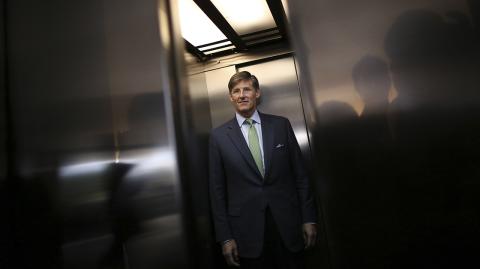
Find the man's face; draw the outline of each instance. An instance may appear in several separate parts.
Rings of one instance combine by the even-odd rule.
[[[257,101],[260,96],[260,91],[252,86],[252,81],[248,80],[242,80],[234,86],[230,93],[230,99],[236,110],[240,114],[245,117],[250,117],[255,110],[257,105]]]

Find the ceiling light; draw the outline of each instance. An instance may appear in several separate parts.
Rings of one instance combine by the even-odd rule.
[[[265,0],[210,0],[225,18],[229,24],[233,27],[237,34],[242,35],[267,29],[276,27],[276,25],[267,3]]]
[[[189,42],[194,46],[198,46],[218,41],[227,39],[226,37],[197,5],[191,0],[179,0],[180,25],[181,27],[182,36]]]

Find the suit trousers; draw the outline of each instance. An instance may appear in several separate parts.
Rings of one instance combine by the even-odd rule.
[[[269,207],[267,207],[265,211],[265,221],[264,244],[261,256],[257,258],[244,258],[240,257],[240,268],[243,269],[304,269],[305,265],[303,251],[296,253],[292,252],[285,247],[280,235]]]

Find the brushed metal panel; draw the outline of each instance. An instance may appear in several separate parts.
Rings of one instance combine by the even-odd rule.
[[[231,76],[235,74],[236,70],[234,66],[230,66],[206,72],[205,73],[209,99],[212,125],[212,128],[216,128],[227,121],[233,118],[235,114],[235,110],[231,104],[229,98],[228,82]]]
[[[189,196],[191,207],[191,214],[190,225],[194,232],[192,236],[197,262],[197,268],[218,268],[218,263],[224,261],[220,251],[218,250],[219,246],[215,241],[213,231],[213,223],[211,222],[210,203],[208,195],[208,161],[208,156],[204,155],[208,152],[209,137],[212,125],[209,98],[205,73],[200,73],[188,76],[188,91],[190,98],[190,108],[191,114],[189,117],[191,124],[187,131],[192,142],[188,147],[189,169],[191,177],[188,183],[189,187],[189,192],[184,194]]]
[[[317,191],[322,201],[332,268],[401,268],[427,266],[465,268],[478,264],[476,243],[480,237],[477,227],[480,209],[477,196],[480,186],[476,181],[480,160],[475,152],[480,149],[478,123],[480,119],[478,85],[478,52],[478,18],[474,17],[478,12],[472,1],[387,1],[337,2],[300,0],[288,2],[294,44],[299,61],[302,96],[304,103],[309,102],[307,124],[311,128]]]
[[[15,237],[16,243],[12,260],[17,268],[186,268],[189,262],[185,237],[180,184],[171,95],[178,88],[176,64],[168,60],[176,57],[168,44],[173,45],[170,21],[171,10],[165,1],[93,1],[69,2],[52,0],[40,3],[35,1],[9,1],[7,12],[8,16],[9,77],[14,131],[16,140],[15,170],[16,188],[11,190],[17,198],[14,210]],[[159,19],[163,19],[162,32],[159,31]]]
[[[208,134],[211,129],[211,116],[210,107],[209,92],[207,87],[206,74],[204,73],[197,73],[199,74],[190,75],[188,76],[189,88],[189,92],[193,110],[192,112],[192,116],[194,119],[194,123],[195,131],[204,134]]]

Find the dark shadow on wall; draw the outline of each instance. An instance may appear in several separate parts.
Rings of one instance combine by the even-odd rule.
[[[334,101],[328,101],[317,108],[317,124],[313,134],[315,157],[317,173],[317,178],[321,178],[323,182],[318,182],[314,185],[316,189],[315,193],[322,193],[324,212],[325,229],[328,237],[328,245],[331,255],[332,265],[339,265],[343,268],[351,268],[356,264],[360,264],[357,260],[361,257],[355,253],[359,251],[353,247],[359,244],[360,237],[356,236],[360,233],[358,222],[362,221],[362,210],[360,206],[365,196],[358,188],[362,186],[358,176],[357,156],[358,138],[354,133],[358,132],[359,124],[358,116],[354,109],[347,103]],[[344,260],[340,257],[349,257]]]
[[[11,243],[9,244],[7,268],[36,268],[40,267],[47,268],[58,269],[62,268],[62,256],[60,247],[61,243],[61,215],[58,205],[58,184],[55,170],[38,172],[34,175],[23,177],[13,177],[8,180],[13,181],[8,185],[10,211],[9,220],[11,224],[10,235]]]
[[[427,10],[410,10],[398,17],[388,31],[384,43],[388,63],[375,56],[365,55],[352,67],[352,74],[355,88],[366,105],[360,117],[349,104],[335,101],[326,102],[316,109],[317,122],[313,135],[318,184],[316,192],[323,194],[326,228],[334,268],[463,268],[478,267],[480,263],[476,257],[479,249],[480,233],[480,200],[477,195],[480,191],[480,109],[478,40],[469,17],[460,12],[447,12],[443,16]],[[392,83],[399,95],[392,103],[388,104],[388,92]]]
[[[476,256],[479,237],[479,211],[480,201],[474,193],[480,192],[480,185],[478,181],[480,159],[477,154],[480,147],[478,80],[474,74],[478,71],[477,50],[473,33],[473,29],[467,16],[459,12],[449,12],[443,17],[433,12],[425,10],[412,10],[404,13],[393,24],[387,34],[385,41],[385,49],[389,58],[393,81],[398,94],[391,107],[389,122],[392,127],[394,139],[392,172],[396,183],[395,205],[394,209],[399,220],[397,257],[409,257],[399,260],[397,267],[426,266],[440,268],[464,268],[475,265],[480,266]]]
[[[392,256],[395,251],[395,238],[391,231],[398,230],[398,218],[391,209],[394,203],[393,196],[395,187],[392,178],[394,171],[391,161],[392,151],[392,140],[388,118],[389,100],[388,100],[391,82],[388,66],[382,59],[371,55],[365,55],[353,66],[352,75],[355,88],[364,103],[364,109],[359,118],[359,126],[354,134],[357,138],[357,173],[356,177],[359,182],[358,189],[361,193],[360,216],[356,218],[358,221],[357,236],[359,244],[364,245],[354,254],[358,256],[356,266],[360,265],[371,268],[383,268],[393,266],[394,262]],[[379,259],[383,263],[378,263]]]

